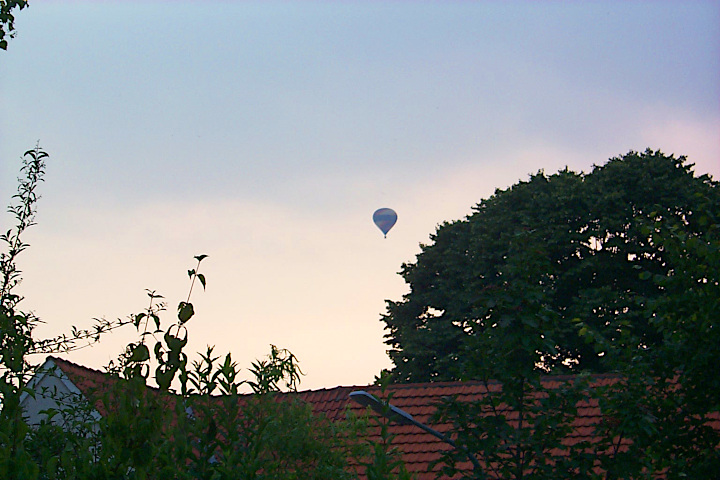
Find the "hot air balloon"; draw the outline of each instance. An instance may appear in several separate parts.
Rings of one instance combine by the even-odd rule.
[[[395,224],[397,220],[397,215],[395,211],[389,208],[380,208],[374,212],[373,216],[373,220],[376,225],[383,233],[385,237],[390,230]]]

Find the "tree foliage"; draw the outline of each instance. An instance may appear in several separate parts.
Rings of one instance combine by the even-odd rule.
[[[8,42],[6,37],[15,37],[15,31],[13,10],[17,9],[21,10],[29,5],[27,0],[0,0],[0,49],[7,50]]]
[[[688,231],[684,222],[676,218],[665,216],[642,222],[639,228],[663,254],[665,261],[673,267],[660,272],[644,269],[639,271],[639,279],[658,288],[659,294],[645,302],[645,316],[649,325],[660,340],[654,345],[642,344],[640,348],[627,347],[638,342],[638,333],[629,331],[625,344],[614,345],[597,330],[589,328],[586,335],[591,343],[608,350],[608,359],[624,380],[598,394],[610,421],[602,429],[608,447],[623,437],[631,446],[617,457],[605,456],[603,460],[605,469],[619,478],[631,471],[637,476],[649,472],[663,472],[666,478],[713,478],[720,469],[720,430],[708,421],[720,419],[720,381],[716,372],[720,361],[720,334],[717,327],[717,313],[720,306],[720,225],[717,211],[719,204],[717,196],[697,192],[696,199],[701,207],[694,214],[699,230]]]
[[[604,372],[613,369],[606,348],[596,352],[597,342],[587,342],[588,331],[603,337],[608,345],[638,347],[662,343],[663,337],[646,316],[647,303],[662,296],[665,287],[639,278],[640,271],[666,276],[678,268],[675,262],[644,228],[655,221],[670,222],[691,238],[707,231],[701,220],[720,211],[717,183],[706,176],[695,177],[687,160],[648,150],[643,153],[630,152],[584,174],[563,170],[548,176],[542,171],[480,202],[466,219],[441,225],[413,263],[403,265],[401,272],[411,291],[399,301],[388,301],[385,323],[394,373],[399,381],[423,381],[482,378],[484,371],[495,372],[498,362],[512,362],[547,372],[578,371]],[[509,332],[525,329],[516,348],[508,344]],[[685,265],[696,272],[699,266]]]
[[[479,478],[657,478],[711,478],[720,470],[720,431],[708,422],[720,418],[717,367],[720,363],[720,344],[715,317],[720,301],[720,229],[720,188],[707,176],[695,177],[687,160],[648,150],[643,153],[631,152],[581,175],[566,169],[548,177],[542,171],[478,204],[467,219],[441,225],[413,264],[402,265],[402,273],[411,290],[400,302],[389,302],[385,320],[394,373],[403,381],[474,380],[485,383],[487,394],[472,403],[446,398],[438,408],[437,418],[454,426],[454,440],[462,448],[446,452],[443,458],[444,473]],[[586,427],[595,441],[578,443],[573,437],[582,404],[599,406],[603,421]],[[469,450],[485,467],[469,472],[458,467]],[[594,374],[610,372],[613,380],[596,387]],[[574,373],[565,377],[547,377],[547,373]]]
[[[10,478],[31,478],[37,471],[37,466],[31,461],[28,453],[24,446],[24,438],[28,431],[28,427],[24,422],[20,399],[29,378],[30,366],[26,357],[34,347],[34,340],[31,335],[37,321],[33,314],[22,312],[18,309],[18,303],[23,299],[13,291],[20,281],[20,272],[17,268],[16,259],[28,246],[21,238],[26,229],[33,225],[38,197],[36,189],[44,174],[46,153],[36,148],[24,153],[21,171],[24,176],[19,180],[18,193],[13,197],[20,201],[10,207],[9,212],[15,217],[15,227],[0,235],[0,239],[6,246],[0,254],[1,283],[0,292],[0,444],[0,472],[6,472]]]

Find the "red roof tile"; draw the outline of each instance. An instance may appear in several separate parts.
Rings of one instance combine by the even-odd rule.
[[[437,403],[443,398],[456,396],[461,401],[479,400],[488,390],[499,391],[501,385],[493,381],[487,385],[477,382],[447,382],[443,383],[394,385],[388,388],[385,394],[392,395],[391,403],[407,412],[420,422],[431,425],[435,429],[444,433],[452,431],[452,424],[430,424]],[[414,426],[391,424],[390,430],[395,436],[393,443],[403,454],[403,458],[409,471],[415,474],[418,480],[435,480],[436,474],[428,471],[431,464],[439,459],[442,452],[452,447],[434,436],[421,430]],[[381,397],[381,389],[376,386],[348,387],[341,386],[336,388],[302,391],[294,394],[312,405],[313,413],[326,415],[331,420],[345,419],[347,411],[360,415],[367,409],[349,400],[349,395],[352,391],[363,390],[377,397]],[[601,415],[597,400],[580,401],[573,425],[574,431],[566,438],[565,446],[574,445],[584,441],[595,442],[593,427],[601,421]],[[106,374],[54,357],[55,362],[81,391],[107,384],[109,378]],[[609,375],[599,375],[592,378],[592,387],[615,384],[620,377]],[[568,376],[560,377],[549,377],[543,381],[544,386],[559,387],[573,378]],[[720,430],[720,421],[716,417],[712,424]],[[511,419],[517,414],[508,410],[504,413]],[[556,448],[556,454],[567,454],[567,450]],[[472,467],[469,462],[465,466],[468,470]],[[370,436],[380,434],[376,430]],[[441,468],[437,465],[434,470]]]

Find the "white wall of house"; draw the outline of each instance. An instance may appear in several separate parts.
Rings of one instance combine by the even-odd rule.
[[[56,364],[52,358],[48,358],[36,373],[28,384],[29,389],[33,390],[34,396],[25,391],[21,397],[20,403],[24,411],[27,423],[31,425],[37,425],[48,416],[43,411],[51,409],[63,411],[72,406],[78,406],[78,402],[87,402],[80,390],[68,378]],[[52,422],[61,426],[67,421],[64,415],[57,415],[52,418]],[[96,419],[100,418],[99,413],[93,409],[89,413]]]

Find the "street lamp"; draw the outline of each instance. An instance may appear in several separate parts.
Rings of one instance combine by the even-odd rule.
[[[388,402],[379,399],[370,393],[361,390],[359,391],[354,391],[349,394],[350,399],[365,407],[369,407],[374,411],[388,419],[401,425],[413,425],[434,436],[456,449],[462,450],[473,465],[473,469],[477,469],[477,473],[481,471],[481,467],[478,461],[475,457],[468,449],[463,446],[458,446],[453,440],[442,433],[418,421],[410,414]]]

